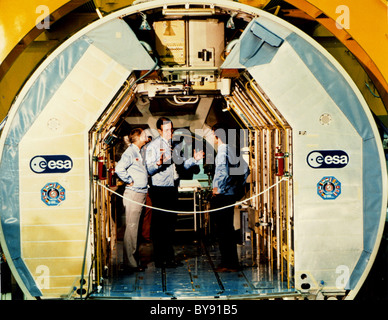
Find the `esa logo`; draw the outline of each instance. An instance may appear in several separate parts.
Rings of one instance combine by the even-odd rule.
[[[65,173],[71,170],[73,166],[73,162],[72,162],[71,158],[65,155],[46,155],[42,156],[36,156],[30,160],[30,167],[32,171],[39,174],[46,173]]]
[[[342,168],[346,166],[349,162],[349,158],[346,152],[339,150],[323,150],[325,151],[319,150],[321,151],[313,151],[309,153],[306,160],[309,166],[316,169],[333,168]]]

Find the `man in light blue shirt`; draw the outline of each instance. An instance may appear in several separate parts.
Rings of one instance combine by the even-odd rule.
[[[213,197],[211,203],[212,209],[221,208],[221,209],[212,213],[216,227],[216,232],[219,242],[219,248],[221,255],[221,263],[216,269],[217,272],[234,272],[241,269],[238,258],[237,247],[234,225],[234,206],[223,208],[232,204],[239,200],[237,196],[241,190],[244,190],[245,182],[249,173],[249,167],[242,157],[238,159],[235,151],[227,142],[228,128],[224,125],[218,124],[212,127],[214,134],[214,143],[219,146],[215,162],[215,172],[213,180]]]
[[[227,196],[235,197],[235,201],[241,200],[237,198],[239,196],[241,189],[244,185],[250,171],[248,166],[242,157],[239,159],[236,154],[235,150],[227,144],[222,142],[222,138],[216,137],[218,148],[217,155],[215,159],[215,165],[216,169],[214,174],[212,186],[214,195],[219,195],[219,194]]]
[[[184,157],[180,156],[178,144],[173,143],[172,138],[172,122],[167,122],[167,124],[160,127],[163,129],[158,129],[160,136],[154,140],[147,146],[146,157],[147,170],[151,177],[152,186],[171,187],[177,187],[179,184],[179,176],[177,172],[177,165],[182,165],[186,170],[197,164],[203,157],[203,151],[197,153],[194,148],[194,157],[187,159]]]
[[[172,211],[177,211],[179,176],[177,169],[177,165],[181,165],[187,169],[197,164],[204,156],[204,151],[196,152],[194,149],[194,156],[188,159],[181,157],[178,151],[180,148],[172,144],[173,126],[171,120],[165,117],[160,117],[156,124],[160,136],[147,145],[146,154],[146,164],[148,172],[151,178],[150,195],[153,207],[151,226],[151,231],[154,253],[154,258],[156,267],[175,267],[180,264],[175,260],[175,256],[173,246],[173,238],[178,214],[171,212],[160,211],[155,208],[160,208]]]
[[[141,204],[145,203],[148,190],[148,174],[142,157],[140,151],[147,141],[146,136],[141,128],[136,128],[131,131],[129,135],[129,139],[131,143],[122,155],[116,166],[115,171],[119,178],[126,184],[123,203],[126,215],[126,226],[124,236],[124,248],[125,256],[127,259],[127,268],[133,271],[142,271],[143,269],[138,264],[134,256],[137,249],[137,241],[139,221],[142,211],[143,206]]]

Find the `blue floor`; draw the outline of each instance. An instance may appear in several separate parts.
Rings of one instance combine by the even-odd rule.
[[[156,268],[153,262],[149,262],[147,268],[144,272],[138,272],[130,274],[119,274],[109,279],[105,279],[101,291],[90,295],[88,299],[248,299],[282,297],[298,295],[290,283],[289,288],[287,282],[282,281],[276,271],[271,271],[267,263],[257,263],[252,255],[250,246],[239,246],[240,261],[243,266],[243,270],[239,272],[216,273],[214,269],[219,263],[219,253],[216,245],[205,246],[193,243],[186,245],[180,245],[175,248],[177,258],[184,264],[176,268]]]

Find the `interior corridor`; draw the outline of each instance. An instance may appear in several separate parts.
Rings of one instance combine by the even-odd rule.
[[[273,268],[270,261],[258,258],[254,253],[254,247],[250,241],[238,245],[238,250],[242,271],[217,273],[215,269],[221,261],[217,243],[206,239],[197,240],[189,234],[184,241],[181,236],[175,246],[176,259],[183,264],[175,268],[156,268],[152,261],[152,244],[140,244],[141,260],[147,264],[145,271],[128,274],[118,271],[116,275],[104,280],[101,290],[90,294],[87,299],[111,298],[111,299],[241,299],[263,298],[268,299],[281,296],[285,298],[299,295],[293,288],[293,283],[288,283],[287,278],[282,276],[280,272]]]

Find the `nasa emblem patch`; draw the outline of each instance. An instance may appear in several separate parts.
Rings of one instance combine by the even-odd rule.
[[[332,200],[337,198],[341,193],[341,184],[339,180],[332,176],[328,176],[324,177],[318,182],[317,187],[317,194],[325,200]]]

